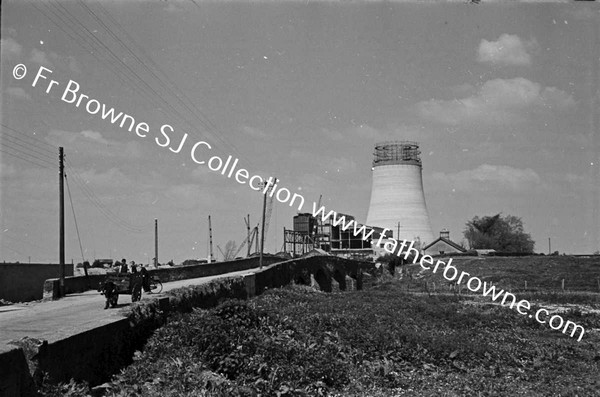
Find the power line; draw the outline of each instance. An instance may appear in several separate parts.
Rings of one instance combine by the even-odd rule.
[[[2,145],[5,147],[15,151],[23,155],[28,156],[33,159],[34,159],[38,162],[44,164],[46,164],[52,167],[54,164],[49,158],[45,158],[39,157],[36,155],[28,151],[26,147],[22,149],[22,148],[11,145],[15,145],[14,143],[5,141],[0,141],[0,145]]]
[[[72,174],[74,182],[78,185],[86,197],[100,212],[107,220],[127,231],[137,233],[141,233],[146,232],[122,219],[105,206],[76,170],[66,158],[66,166]]]
[[[65,179],[70,202],[72,209],[74,220],[76,230],[79,244],[82,258],[82,262],[85,262],[84,254],[83,252],[81,240],[77,222],[71,194],[67,176],[67,174],[65,174]]]
[[[31,164],[35,165],[39,167],[48,169],[50,168],[49,166],[38,163],[37,162],[18,155],[11,152],[0,149],[0,152],[4,153],[9,155],[27,162]]]
[[[29,143],[34,146],[53,155],[55,155],[56,148],[53,146],[40,139],[27,135],[21,131],[15,129],[8,126],[4,124],[0,124],[2,126],[9,130],[19,134],[19,139],[26,138],[33,142]],[[42,143],[45,147],[40,146]],[[5,131],[4,132],[5,134],[9,134]]]
[[[59,23],[40,8],[36,7],[40,12],[87,50],[102,63],[106,62],[101,55],[103,48],[113,60],[124,67],[124,72],[114,68],[112,63],[108,61],[108,67],[115,71],[120,80],[124,81],[121,75],[132,84],[133,88],[140,91],[142,97],[149,91],[149,100],[154,103],[158,100],[175,115],[176,120],[181,120],[191,128],[192,135],[196,126],[183,114],[162,97],[159,92],[148,83],[118,56],[114,51],[101,41],[72,13],[59,3],[44,3],[45,7],[63,23]],[[218,133],[218,129],[199,109],[190,107],[191,100],[182,92],[177,87],[149,56],[141,49],[142,54],[147,58],[143,60],[116,35],[104,21],[86,5],[82,3],[88,14],[92,15],[103,27],[105,31],[134,57],[142,68],[152,75],[157,82],[169,93],[175,98],[177,102],[199,121],[207,130],[214,140],[230,148],[250,164],[253,164],[239,152],[223,135]],[[135,41],[127,34],[107,11],[101,8],[104,13],[119,30],[135,45]],[[156,73],[149,68],[147,64],[151,65],[163,75],[170,85],[165,83]],[[80,32],[71,27],[73,20],[82,28]],[[65,31],[64,26],[69,27],[79,39]],[[133,82],[126,71],[136,76]],[[70,19],[63,18],[61,14],[67,13]],[[56,12],[51,8],[62,9],[62,12]],[[100,54],[94,51],[93,48],[100,48]],[[141,89],[136,81],[142,84]],[[212,135],[211,130],[217,132]]]
[[[49,160],[52,162],[53,156],[49,156],[49,155],[45,153],[39,152],[29,146],[26,146],[27,142],[23,140],[19,140],[19,139],[13,136],[4,133],[0,138],[7,139],[8,139],[9,143],[13,145],[16,145],[24,149],[24,150],[28,150],[34,154],[40,159],[44,159]],[[20,142],[24,142],[25,143],[20,143]]]

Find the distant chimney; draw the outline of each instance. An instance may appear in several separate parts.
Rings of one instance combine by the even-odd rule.
[[[440,237],[443,238],[450,240],[449,239],[449,235],[450,231],[445,228],[440,231]]]

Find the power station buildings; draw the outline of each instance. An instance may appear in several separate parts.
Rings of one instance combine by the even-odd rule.
[[[402,141],[376,143],[372,168],[372,183],[370,203],[367,218],[368,231],[374,230],[369,239],[363,241],[361,233],[354,237],[353,227],[345,231],[339,226],[334,226],[329,219],[326,224],[321,224],[309,213],[299,214],[294,217],[294,230],[284,230],[284,241],[285,251],[295,256],[304,254],[315,249],[346,257],[362,258],[378,256],[383,253],[383,248],[375,245],[386,228],[384,239],[388,237],[413,241],[421,247],[434,241],[434,239],[425,201],[422,179],[422,167],[419,146],[416,142]],[[346,220],[354,219],[351,215],[339,214],[344,215]]]

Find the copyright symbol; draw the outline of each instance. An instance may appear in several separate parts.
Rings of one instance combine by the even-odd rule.
[[[26,75],[27,71],[27,69],[25,65],[23,64],[19,64],[15,66],[13,70],[13,77],[18,80],[22,79]]]

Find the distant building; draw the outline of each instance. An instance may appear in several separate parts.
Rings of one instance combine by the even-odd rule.
[[[308,213],[301,213],[294,216],[294,230],[284,229],[284,251],[295,257],[318,252],[322,252],[346,258],[359,259],[372,259],[375,255],[373,248],[373,241],[379,238],[382,228],[364,226],[364,235],[369,236],[367,239],[363,240],[362,224],[353,224],[346,230],[342,230],[342,224],[333,225],[330,218],[324,224]],[[347,225],[351,221],[356,221],[352,215],[337,213],[338,218],[343,216]],[[356,229],[357,235],[353,235]]]
[[[450,240],[449,236],[449,232],[447,229],[443,229],[440,233],[440,237],[424,247],[423,249],[426,255],[441,255],[448,254],[465,253],[467,250],[458,244]]]

